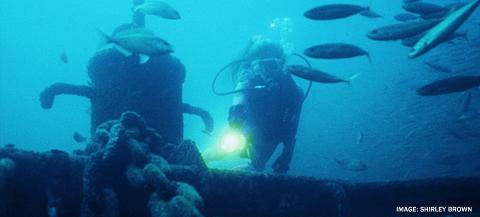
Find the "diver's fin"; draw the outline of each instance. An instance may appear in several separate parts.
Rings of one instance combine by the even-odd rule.
[[[115,47],[119,52],[128,57],[129,55],[130,57],[133,53],[120,46],[116,45]]]
[[[150,58],[150,56],[143,54],[139,54],[139,63],[142,64],[147,63]]]

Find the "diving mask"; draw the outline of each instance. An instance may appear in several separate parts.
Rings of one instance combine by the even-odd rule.
[[[261,76],[263,80],[267,81],[271,80],[280,74],[280,73],[283,69],[283,61],[277,58],[266,58],[262,59],[259,59],[252,61],[251,66],[252,71]]]

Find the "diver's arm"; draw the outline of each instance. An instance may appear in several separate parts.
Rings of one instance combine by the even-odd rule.
[[[75,85],[63,83],[55,83],[49,87],[44,90],[40,95],[40,100],[42,108],[46,109],[50,109],[53,105],[55,97],[58,95],[66,94],[79,96],[86,97],[91,99],[93,96],[93,90],[91,87],[84,85]]]
[[[199,116],[202,120],[204,124],[205,129],[202,131],[208,134],[212,133],[214,128],[214,122],[209,112],[203,109],[198,107],[192,106],[186,103],[183,103],[182,107],[183,111],[183,113],[191,114]]]

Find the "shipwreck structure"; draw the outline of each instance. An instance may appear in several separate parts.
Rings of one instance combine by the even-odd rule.
[[[213,170],[207,168],[194,142],[183,140],[183,113],[198,114],[205,122],[205,132],[213,131],[213,121],[207,111],[182,102],[182,84],[185,75],[183,65],[172,56],[157,57],[145,65],[132,64],[138,60],[133,57],[126,58],[111,50],[96,53],[89,66],[90,83],[85,85],[55,83],[43,91],[40,98],[42,107],[48,109],[52,107],[56,96],[66,94],[87,97],[92,102],[91,137],[86,148],[69,154],[57,149],[42,153],[17,149],[10,144],[0,148],[0,217],[162,217],[243,217],[248,216],[261,217],[374,217],[401,216],[396,207],[413,206],[470,206],[478,214],[480,207],[480,177],[446,178],[393,182],[357,183],[342,181],[235,171]],[[133,23],[144,27],[144,15],[134,12]],[[141,4],[143,0],[134,0],[134,4]]]
[[[412,206],[470,206],[477,215],[480,204],[480,177],[444,178],[395,182],[357,183],[335,180],[326,180],[302,177],[218,170],[211,170],[206,167],[193,141],[185,141],[180,144],[172,144],[167,142],[135,112],[124,112],[119,119],[106,122],[99,126],[85,151],[70,154],[57,150],[41,153],[16,149],[12,144],[0,149],[0,216],[7,217],[39,216],[44,217],[60,216],[77,217],[170,216],[230,216],[234,217],[253,216],[316,216],[321,217],[398,216],[397,207]],[[438,216],[448,216],[445,212]]]

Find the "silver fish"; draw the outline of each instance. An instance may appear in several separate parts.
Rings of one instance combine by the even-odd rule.
[[[158,0],[148,0],[141,4],[139,5],[134,8],[134,12],[139,12],[145,14],[153,15],[161,17],[167,19],[181,19],[179,12],[172,7],[166,3]]]
[[[463,157],[459,155],[455,155],[452,154],[441,157],[441,158],[436,160],[435,162],[440,165],[447,166],[453,166],[458,164],[462,162]]]
[[[428,31],[426,35],[416,43],[409,55],[410,58],[414,58],[419,56],[427,52],[439,44],[443,41],[460,27],[476,9],[480,3],[480,0],[475,0],[453,12],[449,15],[441,22],[435,26],[435,27]]]
[[[367,37],[373,40],[397,40],[411,37],[422,33],[426,31],[434,26],[440,22],[440,20],[417,20],[415,21],[411,21],[390,25],[384,26],[373,30],[368,33]]]
[[[347,160],[343,159],[339,160],[340,159],[335,159],[335,162],[343,168],[350,171],[359,172],[364,171],[368,169],[367,165],[360,161],[355,159],[351,160]]]
[[[423,96],[431,96],[440,95],[458,92],[461,92],[480,86],[480,76],[456,76],[436,81],[421,87],[417,90],[417,94]]]
[[[443,10],[445,11],[435,12],[437,13],[426,14],[422,14],[420,17],[425,20],[434,19],[442,19],[446,17],[449,13],[449,10]]]
[[[324,5],[312,8],[304,13],[304,16],[310,19],[315,20],[330,20],[344,18],[359,14],[366,17],[373,18],[382,17],[377,13],[371,10],[370,7],[363,7],[358,5],[348,4],[327,4],[329,5]]]
[[[66,64],[67,64],[69,60],[68,61],[68,57],[65,50],[64,50],[60,53],[59,57],[62,62]]]
[[[402,39],[401,44],[407,47],[412,47],[426,34],[421,34],[419,35],[404,39]],[[448,42],[455,39],[460,38],[462,38],[468,41],[469,40],[468,37],[467,32],[462,32],[464,33],[456,33],[452,34],[442,42]]]
[[[416,20],[420,18],[420,17],[414,14],[408,13],[401,13],[394,16],[394,18],[395,20],[403,22],[407,21]]]
[[[78,143],[81,143],[86,141],[87,139],[86,137],[77,132],[74,132],[73,137],[74,141]]]
[[[440,63],[437,63],[429,61],[423,61],[424,64],[433,69],[440,72],[447,73],[451,73],[452,71],[452,69],[445,65],[441,65]]]
[[[441,6],[426,2],[410,2],[412,3],[407,3],[403,5],[403,9],[404,9],[409,12],[417,14],[430,14],[448,10],[447,8]]]
[[[362,132],[358,132],[357,139],[357,144],[359,144],[363,143],[364,139],[364,134]]]
[[[117,45],[117,49],[121,52],[128,56],[132,54],[139,54],[140,59],[140,63],[144,63],[148,61],[151,56],[156,56],[165,55],[173,52],[173,48],[169,43],[162,39],[150,33],[152,31],[135,29],[133,30],[126,30],[126,32],[120,32],[112,36],[109,36],[104,33],[100,31],[99,32],[101,39],[101,44],[113,44]]]
[[[469,112],[470,107],[471,103],[472,92],[474,91],[468,91],[465,95],[465,97],[463,101],[463,113],[465,113]]]
[[[460,8],[468,4],[468,2],[454,2],[456,3],[451,3],[444,6],[444,7],[449,9],[452,10],[452,9],[455,10]]]
[[[308,80],[320,83],[345,83],[350,84],[351,81],[356,78],[360,74],[357,74],[348,79],[343,79],[316,69],[300,65],[290,65],[288,66],[287,67],[287,71],[292,74],[298,77]]]
[[[326,43],[324,44],[316,45],[309,48],[305,49],[303,53],[307,56],[312,58],[327,59],[334,59],[349,58],[366,55],[369,59],[370,57],[369,53],[362,49],[354,45],[343,43]]]

